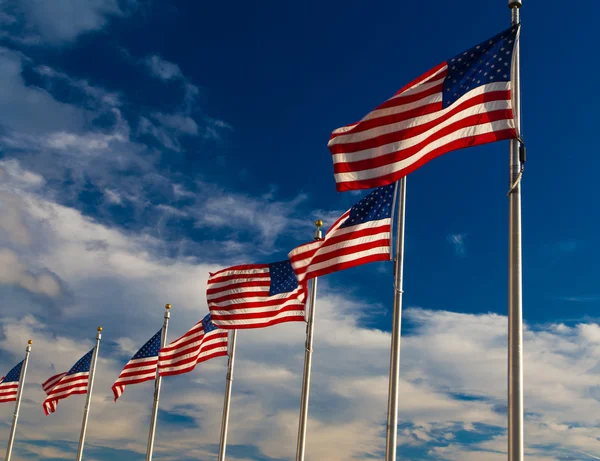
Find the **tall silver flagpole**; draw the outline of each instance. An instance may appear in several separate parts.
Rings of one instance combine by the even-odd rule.
[[[5,461],[10,461],[13,447],[17,424],[22,397],[26,374],[31,348],[32,340],[29,340],[26,349],[26,355],[21,369],[17,394],[16,401],[15,410],[13,418],[13,422],[9,437],[8,445],[6,454]]]
[[[306,330],[305,355],[301,400],[301,404],[299,420],[296,461],[304,461],[305,455],[305,451],[308,411],[313,347],[314,324],[314,320],[316,305],[317,277],[312,279],[310,297],[310,308]],[[315,222],[316,228],[314,240],[321,240],[322,236],[321,228],[323,224],[322,220],[318,220]]]
[[[89,411],[92,395],[98,352],[101,337],[102,327],[97,327],[96,345],[94,349],[90,371],[86,403],[84,408],[84,412],[81,431],[77,456],[76,461],[82,461],[83,450],[88,421]]]
[[[155,381],[154,401],[152,410],[149,434],[146,457],[146,461],[151,461],[152,459],[156,427],[160,393],[162,377],[159,374],[157,365]],[[167,338],[167,332],[171,306],[169,303],[165,305],[164,321],[161,336],[161,349],[165,347]]]
[[[404,246],[405,222],[406,188],[406,176],[399,181],[400,193],[399,207],[397,215],[396,256],[395,264],[394,303],[390,361],[389,389],[387,423],[386,446],[385,461],[396,461],[396,456],[397,435],[398,417],[398,405],[399,385],[401,324],[402,314],[403,276]]]
[[[510,180],[511,188],[509,194],[509,301],[508,312],[509,332],[508,365],[508,461],[523,461],[524,453],[523,429],[524,423],[523,396],[523,356],[522,343],[523,339],[522,312],[522,257],[521,234],[521,198],[520,175],[522,171],[521,156],[521,150],[522,144],[520,139],[512,139],[510,143]],[[515,40],[512,82],[512,93],[515,121],[517,132],[520,137],[520,65],[519,40]],[[522,0],[509,0],[513,25],[520,24],[520,9],[522,5]]]
[[[237,330],[232,330],[229,339],[229,350],[228,369],[226,379],[226,388],[223,409],[222,424],[220,438],[220,444],[218,461],[225,461],[226,448],[227,442],[227,436],[229,420],[229,414],[233,376]]]

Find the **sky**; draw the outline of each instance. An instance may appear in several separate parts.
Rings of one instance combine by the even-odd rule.
[[[206,314],[205,286],[209,272],[239,263],[265,263],[282,260],[292,248],[312,239],[315,218],[329,224],[367,192],[336,193],[327,141],[332,129],[356,121],[424,71],[508,27],[511,15],[506,1],[459,3],[440,0],[417,2],[211,2],[152,0],[0,0],[0,376],[22,359],[28,338],[34,342],[12,460],[47,461],[75,457],[85,397],[76,395],[60,402],[56,414],[43,416],[41,382],[68,369],[93,346],[97,326],[104,327],[84,456],[87,461],[132,461],[144,459],[153,388],[152,382],[129,387],[115,404],[110,387],[129,358],[161,327],[165,302],[173,305],[168,338],[176,339]],[[529,153],[522,183],[525,418],[525,449],[527,461],[600,460],[600,342],[598,273],[600,269],[596,175],[600,160],[595,154],[598,92],[584,84],[597,67],[594,57],[600,4],[591,0],[574,3],[525,1],[522,10],[522,132]],[[446,154],[408,176],[398,451],[399,460],[494,461],[506,459],[507,345],[508,141]],[[324,277],[319,281],[306,461],[384,459],[393,279],[391,262],[379,262]],[[304,352],[304,324],[298,323],[239,333],[227,456],[232,461],[285,461],[294,459]],[[154,460],[217,460],[227,358],[218,358],[200,365],[192,373],[163,380]],[[14,405],[0,404],[0,441],[8,438]]]

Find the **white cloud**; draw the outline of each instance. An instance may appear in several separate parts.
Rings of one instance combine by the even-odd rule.
[[[176,79],[180,79],[184,78],[182,73],[178,65],[164,59],[157,55],[153,55],[146,58],[145,63],[151,72],[153,76],[165,81]]]
[[[126,15],[130,9],[123,10],[117,0],[54,0],[50,2],[43,0],[16,0],[7,2],[5,6],[15,5],[25,17],[24,24],[27,33],[37,37],[37,39],[54,45],[58,45],[75,40],[81,34],[98,30],[103,28],[111,17]],[[135,1],[130,1],[128,7],[135,7]]]
[[[467,234],[463,233],[458,234],[452,234],[447,236],[447,241],[453,245],[456,255],[462,256],[466,256],[466,243],[465,241]]]
[[[47,295],[45,296],[55,297],[59,295],[61,291],[60,285],[53,275],[45,273],[37,274],[29,273],[24,265],[15,252],[5,248],[0,248],[0,284],[17,285],[33,293]]]

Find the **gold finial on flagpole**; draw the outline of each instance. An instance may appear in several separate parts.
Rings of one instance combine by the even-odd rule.
[[[166,304],[165,307],[165,309],[169,310],[172,307],[171,304]]]
[[[320,240],[322,239],[322,235],[321,228],[323,224],[323,221],[319,219],[315,221],[315,224],[317,228],[315,232],[314,239],[316,240]]]
[[[97,329],[98,332],[102,332],[103,329],[100,325]]]
[[[28,343],[30,345],[34,342],[31,340],[29,340]]]
[[[323,226],[323,221],[319,219],[320,220],[316,220],[315,223],[316,227],[319,228]]]

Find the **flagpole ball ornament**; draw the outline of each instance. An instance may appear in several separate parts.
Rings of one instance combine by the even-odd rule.
[[[521,8],[522,6],[522,1],[520,0],[509,0],[509,8]]]
[[[28,343],[30,345],[34,342],[31,340],[29,340]]]
[[[317,228],[321,228],[323,225],[323,221],[321,220],[317,220],[315,223],[315,224]]]
[[[168,310],[171,309],[171,304],[167,304],[164,306],[166,307],[164,308]]]
[[[320,240],[322,239],[322,235],[321,228],[323,224],[323,221],[319,219],[315,221],[315,224],[317,228],[315,232],[314,240]]]
[[[103,328],[102,327],[98,327],[97,330],[98,332],[102,332]]]

